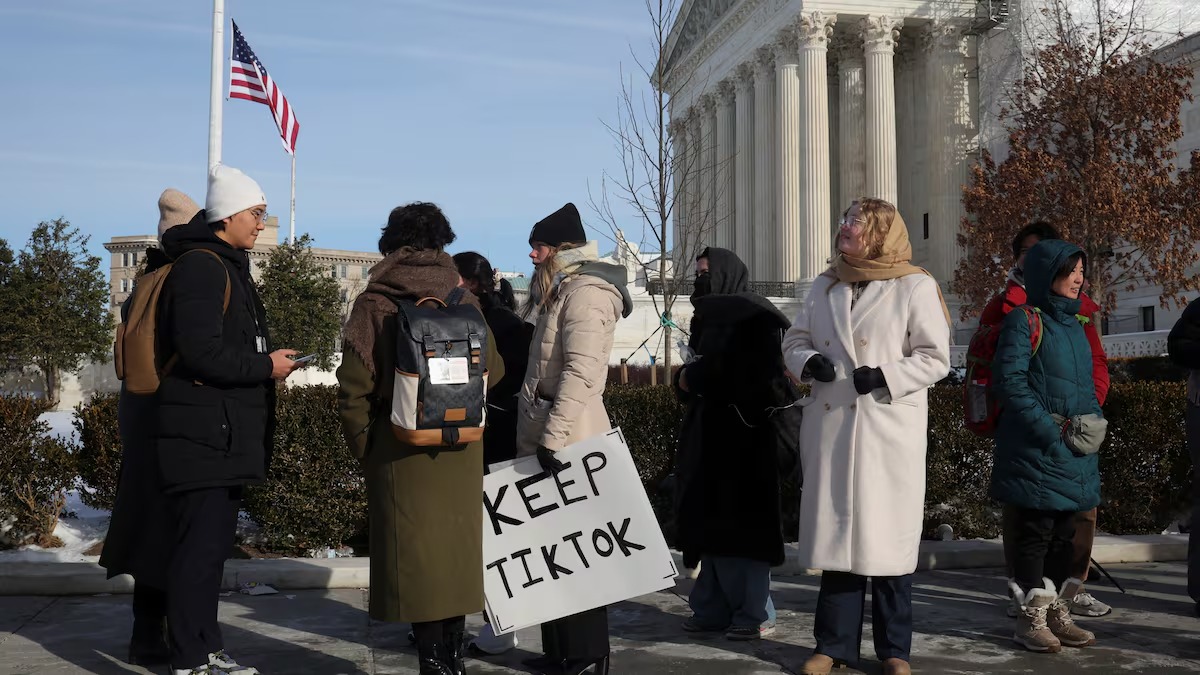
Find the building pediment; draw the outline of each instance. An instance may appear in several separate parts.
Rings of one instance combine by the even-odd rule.
[[[742,0],[686,0],[681,8],[671,32],[667,51],[668,55],[666,69],[669,71],[718,25],[723,17]]]

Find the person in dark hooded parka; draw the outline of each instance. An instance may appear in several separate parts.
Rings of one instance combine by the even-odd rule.
[[[773,632],[775,618],[770,593],[770,568],[785,561],[780,502],[781,476],[794,466],[799,435],[799,398],[785,371],[780,343],[791,322],[765,298],[749,291],[747,267],[732,251],[709,247],[698,256],[688,361],[677,373],[674,384],[680,401],[687,406],[677,456],[676,535],[687,567],[700,566],[700,573],[689,599],[694,615],[682,625],[689,632],[724,631],[729,639],[752,640]]]

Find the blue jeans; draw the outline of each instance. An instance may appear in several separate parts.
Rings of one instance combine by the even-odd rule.
[[[689,597],[689,605],[693,612],[695,622],[705,627],[720,630],[727,628],[757,628],[765,625],[773,626],[776,620],[776,612],[770,594],[770,565],[765,562],[743,558],[704,556],[701,560],[701,570]]]
[[[825,571],[822,576],[815,618],[814,635],[817,644],[815,652],[852,665],[858,662],[864,615],[864,604],[868,578],[850,573]],[[893,657],[908,661],[912,642],[912,574],[895,577],[870,577],[869,582],[871,587],[874,643],[876,654],[881,661]]]

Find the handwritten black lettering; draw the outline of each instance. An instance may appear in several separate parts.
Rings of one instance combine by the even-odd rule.
[[[566,495],[565,488],[576,483],[572,480],[562,481],[562,477],[566,472],[560,472],[553,477],[563,502],[563,506],[568,506],[579,501],[587,499],[586,495],[581,496],[574,498],[570,498]]]
[[[629,517],[623,521],[619,531],[616,529],[611,521],[607,524],[608,530],[612,533],[613,537],[623,554],[628,558],[631,554],[631,549],[636,550],[644,550],[645,546],[627,540],[625,537],[631,521]]]
[[[503,514],[499,513],[499,507],[509,486],[503,484],[497,492],[494,504],[485,490],[484,497],[485,506],[496,535],[501,535],[501,530],[500,523],[503,522],[510,525],[519,526],[523,522]]]
[[[573,574],[573,571],[557,564],[555,560],[557,545],[551,545],[548,550],[546,546],[541,546],[541,551],[546,565],[553,579],[556,580],[563,574],[568,575]]]
[[[486,569],[491,569],[495,568],[499,573],[501,577],[507,596],[510,600],[513,596],[503,565],[507,560],[506,558],[502,558],[487,565]]]
[[[532,507],[532,502],[540,497],[540,493],[535,493],[527,494],[526,489],[549,476],[547,472],[540,473],[520,480],[515,483],[517,489],[523,501],[531,519],[560,508],[557,503],[553,503],[537,508]]]
[[[581,546],[577,540],[583,535],[582,531],[578,531],[563,537],[564,542],[570,541],[573,545],[579,557],[581,562],[586,569],[590,568],[590,564],[589,564]]]
[[[615,547],[611,538],[604,530],[596,528],[592,534],[593,546],[598,554],[602,557],[609,557],[614,552]],[[602,550],[600,546],[600,539],[603,539],[607,545],[607,550]]]
[[[527,582],[523,583],[522,588],[528,588],[544,581],[543,577],[533,578],[527,559],[527,556],[532,552],[531,549],[524,549],[511,554],[513,559],[519,558],[523,565],[527,578]]]
[[[594,475],[599,471],[606,467],[607,463],[606,456],[600,452],[594,452],[587,455],[583,458],[583,463],[589,483],[595,496],[599,496],[599,492],[595,480]],[[599,465],[593,466],[588,460],[599,459]]]

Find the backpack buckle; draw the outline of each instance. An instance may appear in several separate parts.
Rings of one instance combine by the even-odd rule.
[[[479,365],[482,346],[481,340],[478,334],[470,333],[468,337],[471,360],[472,365]]]
[[[428,335],[424,335],[422,338],[422,342],[426,358],[432,358],[436,356],[436,347],[432,336]]]

